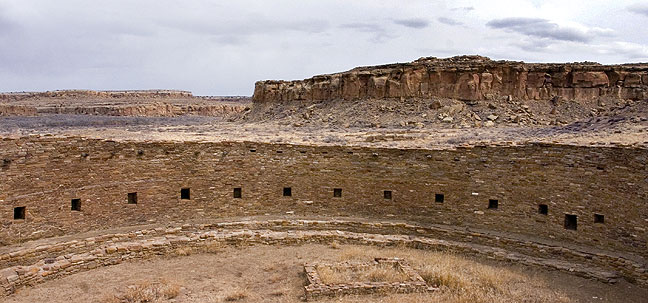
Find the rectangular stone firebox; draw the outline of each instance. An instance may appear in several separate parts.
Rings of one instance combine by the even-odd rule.
[[[332,264],[314,263],[316,264],[305,264],[304,269],[308,280],[308,284],[305,288],[306,301],[313,301],[321,298],[342,296],[343,295],[357,295],[379,293],[417,293],[437,290],[439,288],[429,287],[424,280],[405,260],[397,258],[377,258],[370,262],[358,263],[347,262]],[[323,280],[318,269],[325,268],[336,271],[359,271],[369,269],[380,266],[393,266],[394,270],[399,271],[403,277],[402,281],[383,282],[361,281],[349,281],[346,283],[332,283],[326,284]]]

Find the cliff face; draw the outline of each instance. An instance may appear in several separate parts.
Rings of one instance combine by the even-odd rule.
[[[142,90],[120,91],[103,91],[81,90],[61,90],[57,91],[37,92],[7,93],[0,93],[0,100],[5,101],[16,101],[38,99],[127,99],[161,99],[170,98],[175,99],[190,98],[194,97],[191,92],[175,90]]]
[[[343,73],[315,76],[309,79],[293,81],[257,81],[253,98],[254,102],[347,100],[371,98],[429,98],[434,97],[449,98],[469,101],[498,99],[499,97],[510,96],[514,99],[529,100],[549,100],[555,97],[560,97],[570,100],[589,100],[604,97],[639,100],[648,98],[648,64],[604,65],[589,62],[560,64],[527,64],[522,62],[502,61],[495,61],[479,56],[461,56],[446,59],[424,58],[409,63],[357,68]]]
[[[35,107],[29,106],[14,105],[6,104],[0,104],[0,116],[33,116],[37,115],[37,110]]]
[[[118,116],[145,116],[166,117],[187,115],[223,117],[228,119],[237,117],[249,109],[249,97],[196,97],[189,91],[166,90],[99,91],[81,90],[61,90],[59,91],[11,93],[0,93],[0,116],[36,115],[41,114],[101,115]]]

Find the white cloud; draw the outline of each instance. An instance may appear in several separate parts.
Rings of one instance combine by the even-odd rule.
[[[452,26],[463,25],[463,22],[458,21],[454,19],[447,17],[441,17],[437,18],[438,21],[444,24]]]
[[[599,36],[610,36],[614,34],[614,30],[610,29],[596,27],[590,28],[580,25],[574,26],[564,25],[560,25],[549,20],[538,18],[512,17],[492,20],[485,24],[492,28],[514,32],[528,36],[543,39],[578,42],[588,42]]]
[[[419,29],[427,27],[431,24],[428,20],[421,18],[408,18],[406,19],[398,19],[394,20],[394,23],[397,24],[402,25],[407,27]]]
[[[251,94],[255,80],[270,79],[295,79],[350,69],[356,66],[409,61],[425,56],[450,56],[464,54],[482,54],[499,59],[549,61],[597,61],[608,63],[645,60],[648,37],[639,29],[648,27],[648,19],[636,1],[622,0],[613,2],[600,0],[492,1],[463,0],[447,1],[411,0],[400,2],[381,0],[339,0],[317,1],[281,0],[270,1],[160,0],[122,0],[100,1],[74,0],[0,0],[0,82],[3,90],[38,90],[72,88],[109,89],[171,88],[192,90],[198,94]]]
[[[636,3],[629,6],[628,5],[628,10],[632,12],[646,16],[648,16],[648,3]]]

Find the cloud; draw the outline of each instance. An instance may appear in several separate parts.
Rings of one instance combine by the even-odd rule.
[[[454,26],[463,25],[463,23],[459,21],[457,21],[451,18],[443,17],[439,17],[437,20],[442,23],[447,25]]]
[[[397,19],[393,21],[396,24],[411,28],[420,29],[424,28],[429,26],[429,21],[424,19],[416,18],[411,18],[409,19]]]
[[[475,8],[471,6],[466,6],[468,7],[458,7],[450,9],[453,11],[462,11],[467,12],[475,10]]]
[[[218,36],[223,36],[222,40],[226,41],[230,40],[240,42],[240,36],[257,35],[285,32],[289,31],[311,33],[320,33],[329,29],[330,25],[327,21],[315,19],[311,20],[293,20],[289,21],[279,20],[273,20],[257,16],[252,16],[249,18],[235,18],[227,20],[217,20],[204,18],[192,19],[167,19],[159,20],[158,23],[163,26],[191,33]],[[256,22],[247,22],[246,19],[252,19]]]
[[[363,32],[377,33],[385,31],[383,27],[380,25],[376,23],[356,22],[352,23],[348,23],[340,25],[341,28],[345,28],[357,30]]]
[[[495,29],[502,29],[511,32],[519,33],[527,36],[545,39],[561,41],[578,42],[584,43],[588,42],[593,38],[597,36],[609,36],[613,34],[614,30],[599,28],[584,28],[562,26],[548,20],[539,18],[528,18],[514,17],[512,18],[507,18],[491,20],[485,25]]]
[[[0,4],[0,34],[3,33],[11,31],[15,25],[10,19],[7,15],[6,10],[3,6],[1,2]]]
[[[515,46],[525,51],[530,52],[545,52],[551,44],[547,39],[536,39],[525,37],[517,41],[512,42],[511,45]]]
[[[595,50],[598,54],[605,55],[622,54],[627,57],[631,59],[640,59],[644,60],[648,59],[648,46],[640,44],[622,41],[618,41],[611,44],[602,45],[596,46]]]
[[[646,3],[635,3],[637,4],[629,5],[627,9],[632,12],[646,16],[648,16],[648,4]]]
[[[340,25],[339,27],[345,29],[350,29],[366,33],[371,33],[372,35],[370,41],[377,43],[381,43],[385,41],[395,37],[394,35],[388,33],[383,26],[377,23],[367,22],[355,22],[353,23],[349,23]]]
[[[170,0],[123,0],[95,1],[89,6],[87,0],[0,0],[0,46],[0,90],[41,90],[67,88],[91,88],[98,89],[175,88],[192,90],[197,94],[251,94],[254,81],[261,79],[301,79],[317,74],[347,70],[360,65],[407,61],[424,56],[447,56],[476,53],[495,56],[499,59],[534,60],[543,62],[592,61],[611,63],[646,61],[648,38],[640,29],[648,26],[645,7],[645,0],[624,0],[627,4],[602,3],[592,6],[587,0],[559,1],[522,0],[505,3],[501,1],[474,1],[469,5],[447,0],[376,1],[364,0],[295,1],[291,0],[260,1],[256,0],[222,1],[186,0],[181,2]],[[621,15],[609,18],[598,18],[615,13],[619,6]],[[512,16],[524,16],[533,18],[499,19]],[[583,20],[592,20],[591,25],[582,25]]]

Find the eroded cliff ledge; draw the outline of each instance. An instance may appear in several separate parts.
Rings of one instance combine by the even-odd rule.
[[[467,101],[494,100],[502,97],[526,100],[550,100],[556,97],[572,100],[590,100],[603,97],[637,100],[648,99],[648,63],[615,65],[603,65],[591,62],[556,64],[529,63],[509,61],[494,61],[488,58],[479,56],[458,56],[450,58],[442,59],[432,57],[422,58],[410,63],[403,63],[369,67],[361,67],[345,72],[327,75],[319,75],[305,80],[287,81],[260,81],[256,83],[253,99],[256,102],[348,100],[371,98],[430,98],[434,97],[458,99]]]
[[[136,90],[114,91],[73,90],[56,90],[58,91],[36,92],[24,92],[0,93],[0,101],[7,101],[35,100],[44,99],[127,99],[175,99],[194,98],[193,94],[189,91],[171,90]]]
[[[190,91],[168,90],[137,90],[115,91],[69,90],[60,90],[56,91],[0,93],[0,116],[19,116],[47,114],[88,115],[168,117],[187,115],[221,117],[228,119],[237,117],[248,109],[249,97],[229,96],[194,96]]]

